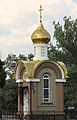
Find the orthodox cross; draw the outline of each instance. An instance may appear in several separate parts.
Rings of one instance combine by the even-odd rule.
[[[39,9],[40,13],[40,21],[42,24],[42,12],[43,8],[42,10],[42,5],[40,5],[40,11]]]

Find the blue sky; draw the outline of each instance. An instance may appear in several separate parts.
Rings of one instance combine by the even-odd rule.
[[[75,0],[73,1],[77,3],[77,0]]]
[[[3,59],[5,59],[10,52],[11,54],[11,52],[17,55],[21,53],[22,54],[28,55],[28,54],[33,52],[33,45],[31,40],[31,36],[32,32],[36,29],[39,24],[39,8],[41,3],[42,5],[44,10],[43,11],[43,23],[45,27],[49,32],[52,35],[50,36],[53,36],[53,30],[54,32],[53,26],[52,24],[55,19],[56,22],[59,21],[62,23],[62,20],[64,16],[72,16],[73,19],[77,18],[77,0],[36,0],[38,1],[34,0],[0,0],[0,57]],[[53,38],[54,37],[51,37],[53,41],[54,41]]]

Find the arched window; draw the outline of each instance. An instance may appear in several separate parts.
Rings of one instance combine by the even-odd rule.
[[[48,74],[44,74],[43,77],[43,102],[45,103],[49,103],[50,101],[50,76]]]

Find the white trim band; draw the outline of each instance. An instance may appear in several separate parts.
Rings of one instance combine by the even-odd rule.
[[[69,110],[73,110],[75,108],[73,107],[68,107]]]
[[[49,58],[45,56],[46,57],[41,57],[37,56],[39,57],[34,57],[33,60],[49,60]]]
[[[41,80],[39,79],[28,78],[27,77],[26,82],[39,82]]]
[[[40,43],[36,43],[38,44],[33,44],[35,48],[36,47],[41,47],[39,46],[43,47],[47,47],[49,45],[42,43],[44,44]]]
[[[55,82],[60,83],[65,83],[66,81],[66,79],[56,79]]]
[[[22,79],[18,79],[17,78],[16,83],[20,83],[24,81]]]

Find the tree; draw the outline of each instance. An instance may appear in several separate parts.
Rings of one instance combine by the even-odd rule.
[[[21,54],[18,55],[20,56],[16,56],[15,54],[10,53],[9,55],[8,53],[8,56],[5,61],[5,68],[7,76],[6,84],[3,83],[5,82],[1,79],[0,83],[2,84],[0,84],[2,88],[0,88],[0,110],[12,112],[17,111],[17,97],[18,96],[17,93],[18,95],[17,90],[18,92],[17,88],[18,90],[17,85],[15,79],[13,76],[14,76],[14,72],[16,67],[17,62],[20,60],[32,60],[33,56],[32,54],[29,54],[27,58],[25,55]],[[1,74],[1,78],[3,74],[4,76],[3,68],[2,66],[4,65],[3,62],[0,61],[0,68],[1,72],[0,70]]]
[[[18,59],[19,60],[27,60],[27,57],[23,54],[19,54]]]
[[[10,53],[10,55],[9,53],[5,61],[5,66],[6,64],[5,68],[7,75],[7,79],[12,79],[13,78],[13,74],[15,70],[16,65],[19,60],[27,60],[27,57],[25,55],[21,54],[18,55],[20,56],[16,56],[15,54]]]
[[[31,52],[29,55],[28,53],[28,60],[32,61],[34,56]]]
[[[8,56],[5,61],[5,69],[7,74],[7,78],[5,79],[12,79],[13,76],[12,76],[17,62],[18,60],[15,54],[10,53],[9,55],[8,53]]]
[[[52,50],[53,52],[55,61],[56,60],[61,60],[67,65],[69,78],[68,79],[66,83],[65,84],[65,107],[72,106],[76,107],[77,105],[77,91],[76,87],[77,89],[77,83],[76,85],[77,81],[77,19],[73,20],[72,21],[71,17],[64,17],[64,24],[62,25],[61,26],[59,22],[57,23],[54,22],[53,24],[54,26],[54,36],[56,39],[57,41],[56,46],[53,50],[53,46],[50,50],[49,53],[50,54]]]
[[[76,73],[77,71],[77,19],[73,20],[71,20],[71,17],[67,18],[68,17],[64,17],[64,26],[60,25],[59,21],[56,25],[55,21],[53,24],[54,24],[54,30],[55,28],[54,33],[54,37],[55,37],[57,41],[57,45],[59,48],[60,49],[61,48],[63,53],[64,53],[66,58],[65,58],[64,62],[68,65],[66,66],[70,66],[68,67],[72,66],[73,70],[71,71],[73,76],[73,74],[74,74],[74,78],[76,74],[73,73]],[[70,72],[69,73],[71,76]],[[70,64],[72,65],[69,65]]]
[[[67,51],[71,56],[73,61],[71,62],[76,65],[77,65],[77,19],[73,20],[71,20],[71,17],[67,18],[68,17],[64,17],[64,26],[60,25],[59,21],[56,25],[55,21],[53,24],[54,24],[55,31],[54,32],[54,36],[58,42],[58,44],[61,48],[62,46],[62,50],[67,50]]]
[[[6,111],[13,112],[17,111],[17,85],[15,80],[7,80],[5,85],[4,85],[3,89],[0,89],[0,110]]]
[[[48,49],[48,56],[50,60],[55,61],[62,61],[67,64],[67,63],[71,63],[72,62],[72,58],[70,53],[66,50],[65,51],[62,47],[61,49],[56,46],[58,45],[54,46],[52,45],[54,44],[50,43]],[[63,50],[62,51],[62,49],[63,49]],[[67,57],[66,58],[66,56],[67,56]]]
[[[1,61],[1,58],[0,61],[0,88],[4,88],[2,87],[4,86],[6,81],[5,82],[6,74],[6,73],[4,69],[4,62]]]

